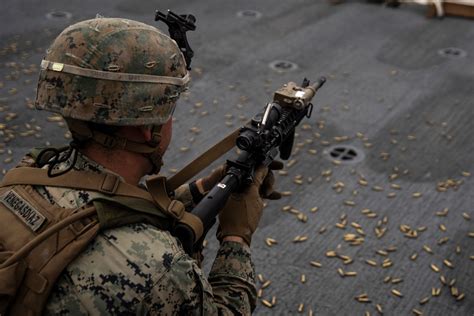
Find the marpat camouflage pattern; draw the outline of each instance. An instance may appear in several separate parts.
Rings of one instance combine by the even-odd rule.
[[[178,242],[169,232],[161,230],[149,224],[139,223],[102,231],[97,237],[63,272],[54,287],[44,311],[45,315],[85,315],[89,314],[116,315],[249,315],[255,307],[256,301],[255,274],[248,247],[236,242],[223,242],[207,279],[195,261],[186,254]],[[56,203],[63,207],[78,207],[89,203],[96,193],[55,187],[35,187],[50,203]],[[110,171],[79,153],[75,166],[75,170],[87,170],[101,173]],[[32,157],[26,156],[19,165],[32,165]],[[67,168],[70,161],[56,165],[60,169]],[[186,197],[186,191],[182,187],[179,191]]]

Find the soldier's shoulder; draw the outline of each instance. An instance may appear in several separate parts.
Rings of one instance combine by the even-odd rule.
[[[110,313],[131,312],[138,303],[146,300],[155,287],[166,274],[176,266],[183,269],[183,266],[175,264],[186,256],[176,239],[169,232],[161,230],[151,225],[138,223],[104,231],[69,265],[56,284],[47,306],[47,310],[51,313],[59,311],[85,310],[89,313]],[[81,306],[78,310],[78,300]]]

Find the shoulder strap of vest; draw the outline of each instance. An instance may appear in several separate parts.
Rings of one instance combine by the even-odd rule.
[[[119,177],[109,173],[97,174],[92,172],[71,170],[65,174],[52,178],[47,176],[47,169],[28,167],[19,167],[10,170],[4,177],[0,185],[1,187],[15,185],[38,185],[73,188],[94,191],[110,195],[115,195],[139,198],[150,201],[154,201],[148,192],[137,187],[121,181]]]
[[[196,238],[195,240],[199,240],[203,234],[204,230],[203,224],[200,218],[193,214],[189,212],[185,211],[184,207],[182,203],[176,203],[176,200],[171,200],[167,193],[166,178],[159,176],[152,176],[147,178],[146,183],[147,183],[147,187],[152,197],[158,205],[168,205],[167,210],[172,213],[179,222],[191,227]]]
[[[184,206],[180,202],[170,199],[167,193],[166,186],[166,178],[159,176],[150,177],[147,181],[148,192],[137,187],[121,181],[119,177],[109,173],[99,174],[83,171],[70,170],[69,172],[53,178],[47,176],[47,170],[38,168],[26,167],[18,167],[7,172],[0,185],[0,187],[15,185],[38,185],[73,188],[99,192],[108,195],[115,195],[143,199],[152,202],[168,215],[178,221],[188,225],[192,228],[198,240],[203,235],[203,225],[201,221],[197,216],[185,211]]]

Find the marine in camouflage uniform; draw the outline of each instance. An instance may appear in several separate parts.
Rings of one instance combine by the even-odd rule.
[[[37,108],[59,113],[66,119],[75,142],[82,143],[93,141],[109,148],[119,148],[139,153],[149,158],[157,171],[161,164],[161,156],[157,150],[160,139],[160,127],[170,120],[177,98],[186,87],[188,76],[184,59],[176,43],[153,27],[132,20],[99,18],[78,23],[64,30],[53,43],[42,65],[37,95]],[[108,314],[209,315],[250,314],[256,303],[255,273],[249,250],[250,237],[256,227],[251,227],[245,234],[247,243],[230,241],[220,237],[221,244],[209,276],[205,276],[195,261],[185,253],[178,240],[168,232],[144,223],[136,223],[102,231],[76,259],[70,263],[57,281],[44,311],[46,315],[81,314]],[[100,193],[56,187],[36,186],[36,190],[49,202],[65,208],[75,208],[90,204],[95,195]],[[71,169],[105,173],[114,173],[83,154],[78,149],[64,161],[44,164],[53,172],[66,172]],[[153,126],[153,141],[145,145],[114,136],[113,132],[96,129],[93,124],[116,126]],[[185,185],[176,190],[176,198],[191,206],[189,187]],[[35,166],[35,160],[27,154],[20,166]],[[248,208],[257,207],[261,213],[261,202]],[[244,211],[251,211],[244,205]]]
[[[56,284],[44,311],[45,315],[122,314],[197,315],[202,314],[207,315],[250,314],[256,303],[255,276],[249,247],[239,243],[224,241],[221,245],[208,278],[203,273],[195,261],[186,254],[177,240],[166,231],[160,230],[149,224],[138,223],[101,232],[82,254],[78,256],[65,270]],[[100,193],[53,187],[36,187],[37,191],[47,200],[64,208],[77,208],[89,203],[92,198]],[[79,153],[74,169],[102,173],[110,171]],[[187,186],[178,189],[176,198],[188,205],[192,204],[188,197]],[[56,166],[57,171],[66,169],[72,161],[67,161]],[[35,162],[28,155],[20,165],[30,165]]]

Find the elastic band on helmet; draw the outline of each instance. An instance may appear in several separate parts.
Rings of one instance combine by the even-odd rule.
[[[132,82],[152,83],[161,84],[167,84],[179,86],[186,86],[190,80],[189,72],[187,72],[185,76],[181,78],[176,77],[160,76],[140,74],[125,73],[101,71],[100,70],[90,69],[80,67],[66,64],[53,62],[46,60],[42,60],[41,65],[41,70],[51,70],[51,71],[67,73],[80,76],[98,79],[115,81]]]

